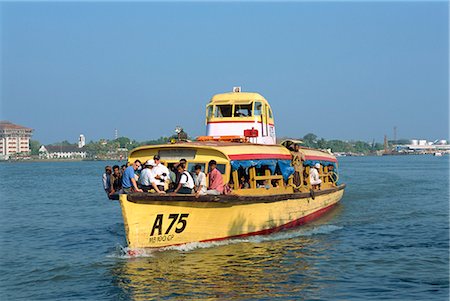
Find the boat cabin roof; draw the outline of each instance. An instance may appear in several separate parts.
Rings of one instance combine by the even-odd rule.
[[[248,143],[242,143],[215,141],[197,141],[193,142],[180,143],[160,145],[151,145],[139,147],[131,151],[129,156],[130,160],[141,158],[148,158],[159,153],[163,161],[168,160],[168,157],[175,157],[178,149],[179,157],[188,156],[182,150],[202,150],[203,152],[210,153],[213,158],[217,154],[221,154],[226,160],[250,160],[267,159],[290,160],[292,155],[289,150],[283,146],[279,145],[256,144]],[[337,162],[335,157],[329,153],[313,149],[301,148],[300,150],[305,156],[306,160],[315,160],[322,161]]]
[[[244,103],[249,103],[253,101],[259,101],[268,105],[268,102],[261,94],[252,92],[228,92],[230,93],[225,93],[217,94],[212,97],[210,103],[209,101],[208,105],[215,104],[223,104]]]

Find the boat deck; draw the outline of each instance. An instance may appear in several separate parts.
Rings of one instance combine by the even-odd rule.
[[[240,204],[263,203],[270,203],[289,199],[314,198],[317,196],[327,194],[345,189],[346,184],[342,184],[335,187],[307,192],[298,192],[287,194],[263,195],[256,195],[252,196],[231,194],[227,195],[201,195],[197,198],[192,194],[168,194],[146,193],[133,193],[127,195],[127,200],[134,203],[157,203],[170,201],[181,202],[208,202],[230,204]],[[114,195],[113,199],[118,200],[120,195]]]

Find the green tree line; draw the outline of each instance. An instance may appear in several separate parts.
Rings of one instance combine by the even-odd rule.
[[[126,155],[127,151],[143,145],[152,145],[169,143],[173,139],[177,139],[176,135],[165,137],[162,136],[157,139],[143,141],[139,141],[126,137],[122,137],[112,140],[101,139],[98,141],[89,141],[84,148],[87,152],[89,157],[106,157],[119,151]],[[334,139],[332,140],[325,140],[312,133],[309,133],[299,139],[303,141],[303,146],[321,149],[331,149],[332,152],[359,153],[368,154],[384,149],[383,144],[374,142],[370,143],[362,141],[346,141]],[[40,144],[38,140],[30,140],[31,155],[38,155]],[[55,146],[64,145],[78,146],[76,143],[71,143],[66,140],[61,142],[50,144]]]
[[[302,145],[310,148],[329,149],[333,152],[358,153],[362,153],[366,154],[375,152],[379,150],[384,150],[384,144],[374,142],[370,143],[362,141],[353,141],[331,140],[326,140],[323,138],[319,139],[316,135],[312,133],[307,133],[304,137],[299,140],[304,141]]]

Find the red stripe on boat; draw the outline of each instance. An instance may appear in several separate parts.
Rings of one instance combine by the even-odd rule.
[[[323,208],[317,211],[298,219],[277,227],[249,233],[231,236],[221,238],[205,240],[199,242],[208,242],[224,240],[228,239],[239,238],[257,235],[265,235],[291,228],[297,227],[312,221],[318,218],[324,214],[333,207],[338,204],[338,202]]]
[[[336,158],[321,156],[307,156],[309,155],[305,156],[306,161],[307,160],[311,160],[324,161],[337,162],[337,159]]]
[[[246,123],[253,124],[257,123],[261,124],[263,122],[259,121],[245,121],[233,120],[230,120],[226,121],[208,121],[207,124],[214,123]],[[272,123],[268,123],[268,125],[273,125],[271,126],[275,125]]]
[[[238,155],[229,155],[230,160],[243,160],[262,159],[278,159],[291,160],[291,155],[283,154],[240,154]]]
[[[229,239],[245,237],[259,235],[265,235],[281,231],[287,229],[294,228],[310,222],[318,218],[327,212],[335,206],[339,204],[339,202],[330,205],[308,215],[280,226],[274,228],[243,234],[225,237],[205,240],[199,242],[206,242],[219,241]],[[175,244],[162,247],[155,247],[158,248],[164,248],[173,246],[177,246],[187,244],[185,243],[178,243],[180,244]]]

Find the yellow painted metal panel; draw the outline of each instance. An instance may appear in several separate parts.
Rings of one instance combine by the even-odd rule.
[[[120,198],[129,247],[134,248],[157,247],[203,241],[222,239],[229,237],[245,235],[251,233],[277,228],[311,214],[336,203],[340,200],[343,194],[343,189],[327,194],[318,196],[313,200],[312,198],[292,199],[274,202],[270,202],[270,195],[267,203],[241,204],[232,205],[228,203],[210,202],[183,202],[171,201],[146,203],[136,203],[128,201],[126,195],[121,195]]]

